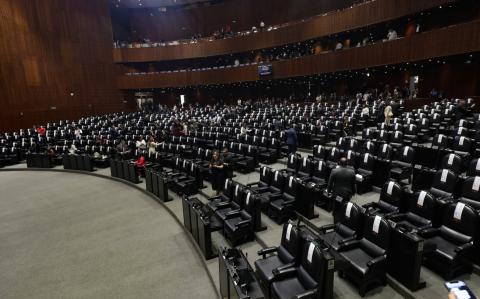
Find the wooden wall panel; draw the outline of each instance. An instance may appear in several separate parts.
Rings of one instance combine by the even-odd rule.
[[[261,32],[252,35],[208,42],[200,42],[196,44],[189,44],[152,48],[113,49],[113,54],[115,63],[160,61],[165,60],[185,59],[237,53],[279,46],[291,43],[302,41],[364,27],[373,24],[388,21],[441,5],[446,5],[457,0],[401,0],[374,0],[348,9],[330,13],[313,18],[307,21],[298,23],[269,32]]]
[[[302,57],[302,58],[273,62],[273,79],[285,78],[358,69],[370,68],[378,66],[407,62],[480,51],[480,20],[463,24],[435,30],[408,37],[398,39],[393,41],[371,44],[364,47],[345,49],[345,50]],[[161,74],[155,75],[138,75],[134,76],[122,75],[118,76],[118,88],[123,89],[132,89],[178,87],[189,86],[254,81],[259,79],[257,66],[250,66],[226,69]]]
[[[66,118],[76,118],[94,113],[102,113],[122,110],[124,105],[121,96],[115,85],[115,66],[111,57],[112,33],[109,9],[107,0],[84,1],[78,0],[44,0],[40,1],[24,0],[0,0],[0,105],[0,132]]]

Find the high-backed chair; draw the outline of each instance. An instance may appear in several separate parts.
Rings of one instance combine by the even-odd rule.
[[[220,195],[209,198],[208,197],[209,202],[207,203],[207,207],[214,211],[218,208],[227,203],[231,201],[233,197],[233,192],[236,185],[231,179],[226,179],[221,192]]]
[[[387,161],[391,160],[391,158],[393,151],[392,147],[388,144],[386,143],[384,143],[380,145],[377,152],[377,158],[381,160],[387,160]]]
[[[318,160],[313,163],[313,170],[312,177],[309,179],[312,181],[316,184],[321,188],[325,187],[327,185],[328,175],[328,171],[326,163],[322,160]]]
[[[376,286],[386,284],[386,257],[390,239],[390,226],[386,219],[377,216],[368,216],[365,221],[363,232],[363,238],[359,240],[354,240],[346,242],[340,246],[339,250],[340,254],[349,264],[348,269],[339,272],[341,277],[346,277],[353,281],[359,289],[359,295],[364,296],[367,291]]]
[[[224,227],[224,235],[230,242],[234,246],[246,241],[252,240],[254,236],[254,219],[255,207],[258,206],[258,199],[252,192],[248,191],[244,194],[245,200],[243,209],[229,212],[230,213],[225,214]]]
[[[478,236],[478,212],[471,207],[462,203],[451,203],[444,211],[442,222],[440,228],[428,228],[419,232],[419,235],[425,238],[424,251],[424,265],[441,275],[446,280],[450,280],[464,273],[470,273],[472,268],[470,260],[474,252],[474,238]]]
[[[257,182],[247,184],[248,187],[253,191],[257,193],[263,193],[268,191],[272,181],[272,169],[266,166],[262,166],[260,169],[260,180]]]
[[[268,290],[269,295],[271,294],[270,289],[274,277],[273,270],[280,268],[294,267],[300,253],[300,232],[297,226],[291,223],[284,223],[282,233],[280,244],[278,247],[272,247],[264,248],[257,253],[263,257],[260,259],[256,260],[254,264],[262,285]]]
[[[288,156],[287,161],[287,167],[286,169],[287,173],[292,174],[296,174],[298,170],[299,166],[299,162],[300,160],[299,156],[295,154],[292,154]]]
[[[412,194],[408,199],[408,208],[406,212],[393,215],[389,219],[397,224],[405,227],[410,230],[418,231],[432,226],[434,218],[436,212],[438,212],[436,201],[432,195],[425,191],[420,191]]]
[[[476,159],[471,160],[468,166],[466,174],[468,176],[480,176],[480,159],[476,158]]]
[[[452,197],[455,190],[456,185],[457,181],[457,176],[451,170],[445,169],[441,169],[436,172],[433,181],[432,186],[429,191],[434,197],[439,198],[448,198]]]
[[[371,190],[372,188],[372,180],[375,160],[372,154],[364,153],[359,157],[358,162],[358,167],[356,171],[356,175],[357,193],[362,194]]]
[[[411,177],[415,152],[411,146],[405,146],[400,148],[397,154],[396,159],[392,163],[391,173],[391,177],[399,181],[407,179],[410,183]]]
[[[299,169],[298,167],[297,177],[304,179],[310,178],[312,176],[313,168],[313,162],[310,158],[304,157],[298,162],[300,162]]]
[[[442,169],[446,169],[450,170],[456,174],[460,174],[462,169],[462,159],[459,155],[452,153],[444,155],[444,156],[440,162],[440,168]]]
[[[284,268],[278,269],[274,271],[274,281],[272,284],[272,298],[277,299],[306,298],[318,298],[322,290],[320,289],[323,285],[325,274],[325,260],[322,252],[318,245],[308,241],[303,247],[302,253],[299,265],[295,267]]]
[[[274,195],[270,198],[269,209],[269,215],[273,218],[279,223],[281,223],[291,216],[294,209],[294,205],[298,191],[299,183],[295,177],[289,176],[285,181],[285,185],[282,194]]]
[[[344,243],[348,241],[356,239],[360,234],[362,229],[363,213],[361,208],[357,205],[350,202],[346,202],[341,208],[338,214],[338,218],[336,224],[331,224],[320,227],[320,231],[324,234],[320,235],[320,239],[327,245],[335,250],[338,250],[339,246]]]
[[[470,205],[473,208],[480,211],[480,176],[475,176],[477,177],[468,177],[463,183],[461,194],[461,195],[458,200],[463,203]]]
[[[393,181],[387,181],[383,186],[381,190],[380,197],[378,202],[373,202],[366,204],[363,206],[366,210],[366,213],[370,215],[383,215],[387,216],[400,212],[401,209],[404,202],[404,195],[401,186],[397,183]]]

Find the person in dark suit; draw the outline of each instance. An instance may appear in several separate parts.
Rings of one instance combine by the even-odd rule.
[[[297,133],[293,127],[291,127],[287,130],[286,131],[286,143],[288,147],[288,155],[297,153],[296,152],[298,143]]]
[[[352,196],[355,192],[356,188],[355,181],[355,173],[353,169],[347,167],[347,161],[345,157],[342,157],[339,162],[339,167],[333,169],[330,175],[328,185],[328,191],[332,193],[334,197],[340,196],[344,201],[348,201]]]
[[[333,169],[330,175],[327,189],[331,196],[330,206],[333,214],[334,222],[335,224],[338,220],[342,205],[350,200],[352,196],[356,191],[355,177],[355,173],[353,169],[347,167],[347,161],[345,157],[342,157],[339,162],[339,166],[337,168]]]
[[[226,175],[226,171],[225,171],[223,158],[220,154],[218,150],[215,150],[212,155],[212,158],[210,162],[209,167],[211,171],[211,177],[212,189],[217,192],[215,193],[218,195],[222,189],[224,183],[227,176]]]

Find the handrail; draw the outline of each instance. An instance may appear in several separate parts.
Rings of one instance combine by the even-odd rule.
[[[303,22],[294,24],[270,31],[263,31],[253,34],[226,39],[192,44],[183,44],[165,47],[147,48],[113,49],[114,63],[145,62],[197,58],[245,52],[253,50],[266,49],[307,40],[360,28],[406,16],[438,6],[455,2],[458,0],[404,0],[400,2],[396,0],[374,0],[360,4],[348,9],[329,13],[315,17]]]
[[[272,62],[273,75],[268,79],[277,79],[367,68],[399,63],[419,61],[426,59],[469,53],[480,50],[480,20],[455,25],[389,41],[380,42],[357,48],[353,48],[307,56],[299,58]],[[117,86],[121,89],[133,89],[179,87],[213,84],[220,84],[255,81],[260,79],[256,64],[248,66],[190,72],[178,72],[155,74],[149,74],[133,76],[129,75],[122,75],[118,76]]]

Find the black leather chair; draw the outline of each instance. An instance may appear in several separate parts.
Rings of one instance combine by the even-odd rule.
[[[388,219],[394,222],[398,225],[402,226],[412,231],[418,231],[432,226],[435,214],[438,210],[436,201],[432,195],[425,191],[419,191],[421,192],[416,192],[411,195],[408,200],[408,209],[406,213],[399,213],[392,216]]]
[[[443,169],[448,169],[455,173],[457,175],[461,173],[462,167],[462,159],[459,155],[453,153],[447,154],[445,154],[440,163],[440,168]]]
[[[283,193],[286,178],[285,173],[279,172],[281,171],[275,170],[277,171],[272,171],[272,175],[271,182],[270,186],[268,186],[268,190],[263,190],[261,194],[262,198],[262,208],[266,211],[268,211],[268,207],[271,199],[271,197],[276,196]]]
[[[283,226],[281,241],[279,247],[272,247],[264,248],[257,253],[262,256],[262,259],[256,260],[254,264],[260,280],[260,282],[268,291],[269,297],[271,293],[270,287],[274,277],[273,272],[274,269],[291,267],[294,267],[300,252],[300,232],[297,226],[291,223],[285,223]]]
[[[445,280],[450,280],[462,274],[471,272],[472,268],[470,261],[474,253],[474,238],[478,236],[478,212],[471,207],[462,203],[451,203],[444,211],[442,225],[438,228],[428,228],[419,232],[419,235],[425,238],[424,250],[424,265],[441,275]]]
[[[319,185],[319,188],[323,188],[326,187],[328,178],[328,169],[326,163],[322,160],[316,160],[313,165],[313,172],[312,177],[309,179],[316,184]]]
[[[311,177],[312,176],[313,166],[313,161],[309,158],[305,157],[301,159],[299,164],[297,176],[298,177],[302,179],[307,179]]]
[[[354,240],[358,238],[362,229],[363,213],[362,208],[355,204],[356,203],[346,202],[341,208],[338,214],[338,218],[335,224],[331,224],[320,227],[319,229],[323,234],[319,237],[326,245],[338,251],[340,245],[348,241]]]
[[[441,169],[436,172],[433,181],[432,186],[429,191],[434,197],[439,198],[449,198],[453,197],[453,193],[454,193],[458,178],[451,170],[445,169]]]
[[[230,179],[226,179],[222,190],[220,194],[220,195],[209,198],[208,197],[209,202],[207,203],[207,207],[211,209],[210,210],[214,211],[225,203],[227,203],[231,201],[233,197],[233,190],[236,184]]]
[[[290,176],[285,179],[285,185],[282,194],[273,195],[270,199],[268,211],[270,216],[277,221],[275,222],[282,223],[289,218],[293,212],[297,193],[298,193],[298,189],[299,183],[295,177]]]
[[[476,159],[471,160],[468,166],[466,174],[468,176],[480,176],[480,159],[476,158]]]
[[[346,242],[340,245],[339,250],[340,254],[349,264],[348,269],[339,272],[340,277],[346,277],[353,281],[359,289],[359,293],[362,297],[373,287],[386,284],[386,257],[390,239],[390,226],[386,219],[376,216],[368,216],[365,221],[363,232],[363,238],[359,240],[354,240]]]
[[[276,299],[309,298],[318,298],[320,293],[323,291],[318,288],[322,288],[325,275],[325,260],[322,251],[315,243],[308,242],[303,246],[300,264],[295,267],[283,268],[274,270],[274,281],[271,288],[272,292],[272,298]]]
[[[300,156],[295,154],[291,154],[289,157],[288,155],[286,172],[291,175],[296,174],[298,170],[299,166]]]
[[[372,155],[368,153],[364,153],[359,157],[358,162],[358,166],[356,172],[356,177],[357,193],[362,194],[371,191],[372,187],[372,182],[375,159]]]
[[[377,158],[381,160],[385,160],[390,161],[392,156],[393,151],[392,146],[386,143],[384,143],[379,146],[377,154]]]
[[[479,190],[480,186],[480,176],[475,176],[477,177],[470,177],[465,180],[463,184],[462,189],[461,196],[457,200],[461,202],[469,205],[473,208],[480,211],[480,194]]]
[[[411,177],[414,159],[415,152],[413,148],[409,146],[403,146],[397,154],[397,159],[392,162],[391,177],[399,181],[403,180],[408,179],[409,183],[411,181]]]
[[[233,210],[225,214],[224,227],[224,233],[225,237],[229,240],[232,246],[236,246],[243,242],[252,240],[254,236],[254,219],[255,207],[259,204],[257,203],[258,199],[251,191],[245,193],[245,201],[242,210]]]
[[[314,158],[318,159],[323,160],[325,156],[325,147],[321,145],[314,145],[313,150],[313,154]]]
[[[402,207],[404,206],[404,194],[402,189],[400,185],[393,181],[387,181],[383,186],[380,195],[379,201],[366,204],[363,206],[366,210],[366,213],[370,215],[383,215],[387,217],[396,213],[400,212]]]
[[[260,169],[260,180],[257,182],[247,184],[248,187],[253,191],[257,193],[262,193],[268,191],[272,181],[272,169],[268,167],[264,166],[263,165]]]
[[[227,214],[233,211],[241,210],[244,206],[245,202],[245,198],[247,190],[245,187],[240,184],[235,182],[233,189],[232,200],[228,202],[224,202],[218,205],[214,213],[218,221],[223,224],[227,218]]]

